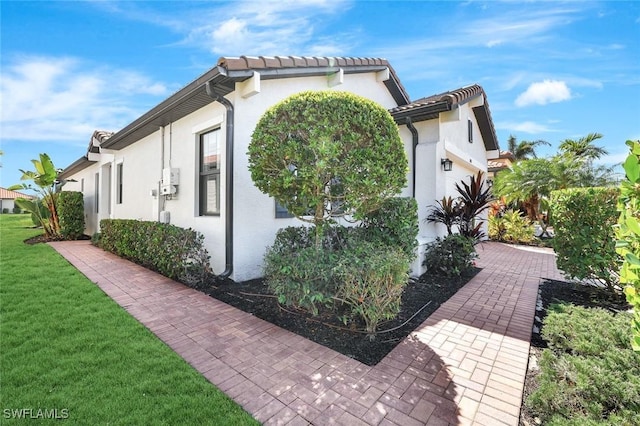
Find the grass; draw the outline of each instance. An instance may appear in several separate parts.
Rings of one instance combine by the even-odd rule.
[[[38,231],[26,228],[30,225],[29,215],[0,215],[0,424],[25,422],[11,417],[20,414],[33,417],[57,416],[72,424],[155,425],[169,424],[236,425],[259,424],[241,408],[208,381],[48,246],[44,244],[29,246],[23,243],[24,239],[37,235]],[[30,424],[48,423],[52,420],[40,419],[30,420]]]

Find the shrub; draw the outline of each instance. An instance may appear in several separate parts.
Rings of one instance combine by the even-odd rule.
[[[2,208],[2,214],[8,214],[9,212],[9,208]]]
[[[626,285],[625,294],[628,301],[634,308],[634,313],[632,321],[632,345],[636,351],[640,351],[640,274],[638,270],[640,266],[640,140],[626,142],[631,151],[623,165],[627,179],[622,181],[620,188],[620,196],[618,202],[619,217],[615,232],[617,240],[616,251],[624,259],[620,272],[620,282]]]
[[[621,263],[621,259],[615,250],[615,239],[613,227],[617,220],[618,213],[616,207],[619,192],[617,188],[574,188],[551,192],[551,207],[555,236],[553,245],[557,255],[557,265],[569,278],[581,280],[593,280],[606,284],[610,290],[614,290],[618,280],[618,271]]]
[[[474,265],[474,259],[478,256],[475,251],[473,239],[464,236],[459,234],[452,234],[442,239],[437,237],[436,241],[428,245],[423,264],[430,271],[438,275],[450,276],[459,276],[471,270]]]
[[[14,214],[18,214],[22,213],[22,209],[19,206],[15,205],[12,210]]]
[[[83,235],[85,226],[84,215],[84,209],[83,194],[80,192],[65,191],[60,193],[58,197],[57,208],[60,226],[60,235],[67,240],[74,240]]]
[[[408,163],[397,125],[387,110],[375,102],[346,92],[327,91],[297,93],[267,110],[256,125],[248,150],[250,172],[255,185],[263,192],[273,197],[291,213],[300,219],[315,224],[318,244],[326,224],[331,224],[334,216],[351,215],[359,219],[368,212],[379,208],[383,201],[399,193],[405,185]]]
[[[334,227],[324,233],[320,248],[316,247],[314,227],[291,227],[278,230],[274,244],[265,253],[264,272],[267,286],[277,296],[280,303],[309,311],[315,315],[322,309],[333,309],[338,299],[348,305],[352,318],[357,316],[363,319],[368,331],[373,332],[380,320],[392,318],[398,313],[401,293],[407,283],[410,258],[398,247],[382,246],[377,242],[367,240],[368,235],[362,228]]]
[[[336,293],[336,285],[333,270],[337,256],[332,251],[319,249],[314,246],[293,248],[281,243],[286,240],[286,236],[276,237],[277,243],[265,252],[264,273],[268,288],[277,296],[280,303],[290,306],[307,310],[317,315],[321,306],[330,306],[335,302],[331,299]]]
[[[601,309],[576,307],[572,305],[553,305],[544,321],[543,336],[549,343],[549,349],[544,350],[540,362],[539,388],[525,401],[528,407],[549,424],[640,424],[640,354],[632,350],[628,336],[630,332],[628,313],[613,314]]]
[[[419,230],[417,204],[415,198],[406,198],[391,198],[386,200],[380,208],[365,215],[362,222],[362,226],[366,235],[365,238],[370,241],[374,242],[381,246],[398,247],[410,262],[414,259],[417,242],[416,238]]]
[[[529,243],[533,240],[534,234],[534,227],[530,220],[522,215],[521,211],[508,210],[501,215],[491,216],[489,219],[489,237],[493,240],[515,243]]]
[[[370,333],[371,341],[375,336],[375,332],[380,321],[393,319],[399,314],[402,293],[407,283],[409,262],[403,252],[394,247],[384,248],[368,242],[362,241],[350,246],[342,255],[335,269],[335,275],[339,279],[338,296],[350,307],[352,315],[361,317],[365,323],[366,331]]]
[[[170,278],[179,280],[193,287],[200,285],[212,272],[209,265],[209,256],[203,245],[204,237],[199,233],[191,229],[185,229],[172,225],[154,222],[120,219],[105,219],[100,222],[99,245],[104,249],[162,274]]]

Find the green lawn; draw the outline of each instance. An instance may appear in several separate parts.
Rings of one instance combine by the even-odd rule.
[[[11,416],[20,415],[29,417],[48,416],[66,417],[65,423],[88,425],[116,424],[137,425],[171,424],[207,425],[250,425],[258,423],[95,286],[46,244],[27,246],[22,241],[40,232],[27,228],[31,223],[28,215],[0,215],[0,424],[19,423],[49,423],[53,420],[13,420]]]

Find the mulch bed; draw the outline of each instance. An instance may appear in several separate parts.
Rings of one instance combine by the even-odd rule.
[[[400,313],[395,319],[380,324],[378,328],[379,332],[372,341],[365,331],[363,323],[351,323],[346,325],[338,320],[336,313],[322,313],[315,317],[308,313],[279,305],[277,299],[269,291],[264,281],[260,279],[239,283],[228,280],[214,283],[214,286],[202,291],[217,299],[299,335],[309,339],[368,365],[375,365],[438,308],[481,270],[476,268],[468,274],[455,278],[423,275],[420,279],[410,281],[403,293]]]
[[[536,376],[540,373],[537,369],[537,362],[540,358],[542,352],[547,346],[547,342],[543,339],[539,330],[541,323],[547,315],[547,310],[550,305],[558,303],[571,303],[577,306],[592,308],[598,307],[615,312],[625,311],[630,308],[624,295],[614,295],[602,289],[591,286],[546,279],[539,287],[538,303],[542,305],[542,309],[536,311],[536,318],[534,330],[531,336],[531,343],[528,369],[524,387],[523,402],[521,407],[520,426],[529,426],[541,424],[525,406],[524,402],[537,388]]]

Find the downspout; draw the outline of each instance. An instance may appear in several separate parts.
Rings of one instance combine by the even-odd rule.
[[[405,122],[407,128],[411,131],[412,137],[412,197],[415,198],[416,194],[416,163],[417,165],[416,157],[416,153],[418,142],[418,131],[412,123],[411,117],[406,117]]]
[[[234,172],[233,167],[234,163],[233,159],[234,139],[234,108],[232,103],[223,96],[216,92],[210,80],[205,83],[206,93],[217,102],[221,103],[225,107],[227,112],[226,119],[226,140],[225,147],[226,151],[225,160],[226,171],[225,188],[225,269],[219,276],[221,278],[228,278],[231,274],[233,270],[233,189],[234,188],[233,181]]]
[[[161,147],[160,166],[161,164],[160,171],[160,177],[156,187],[157,195],[157,206],[158,210],[157,215],[157,221],[160,222],[160,214],[163,208],[161,201],[161,184],[163,177],[164,162],[165,152],[165,127],[160,125],[161,137]]]

